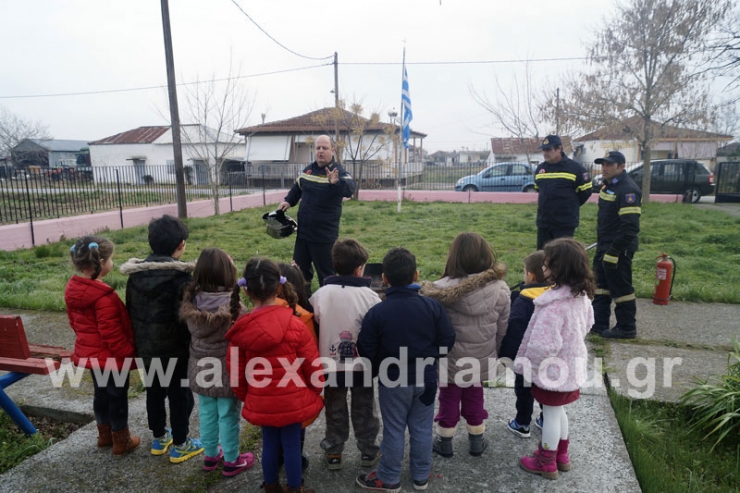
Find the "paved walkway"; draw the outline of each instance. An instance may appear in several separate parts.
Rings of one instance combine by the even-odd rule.
[[[579,491],[631,492],[640,490],[599,372],[591,364],[589,388],[584,389],[582,398],[567,408],[572,428],[571,459],[574,467],[554,482],[523,472],[517,465],[518,458],[535,448],[540,432],[535,428],[530,439],[520,439],[505,429],[506,420],[514,414],[514,394],[511,388],[490,388],[485,391],[486,407],[489,411],[486,436],[491,445],[481,458],[469,457],[464,427],[459,430],[454,440],[455,454],[451,460],[435,457],[429,491],[492,491],[508,492]],[[732,337],[737,337],[737,322],[740,318],[740,305],[685,303],[672,302],[669,306],[655,306],[648,300],[638,300],[638,323],[640,338],[631,342],[606,341],[603,367],[612,383],[618,382],[618,391],[635,397],[674,400],[691,385],[695,377],[706,378],[723,373],[727,367],[727,353]],[[242,475],[226,480],[216,473],[204,474],[200,457],[176,466],[147,452],[151,440],[146,423],[144,399],[142,395],[130,401],[131,429],[142,435],[143,445],[127,458],[113,460],[109,453],[98,452],[95,446],[96,428],[93,422],[81,428],[64,441],[57,443],[0,476],[0,491],[6,492],[201,491],[260,491],[261,477],[260,463]],[[58,417],[92,417],[89,389],[54,388],[48,377],[32,376],[8,388],[11,397],[38,412],[45,410]],[[311,462],[305,477],[307,485],[319,491],[360,491],[353,483],[355,475],[367,471],[359,466],[359,454],[351,439],[344,453],[345,467],[340,471],[327,471],[319,445],[324,425],[323,415],[308,429],[306,450]],[[0,313],[22,314],[29,341],[73,348],[74,336],[67,323],[65,314],[0,309]],[[413,491],[406,463],[402,478],[404,491]],[[196,411],[191,421],[191,434],[198,435],[198,420]],[[653,386],[647,373],[653,363],[658,378]],[[667,361],[671,364],[670,385],[664,385]],[[593,360],[595,343],[589,343]]]

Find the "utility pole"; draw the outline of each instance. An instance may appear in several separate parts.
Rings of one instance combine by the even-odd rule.
[[[176,190],[178,214],[178,218],[187,218],[187,207],[186,203],[184,175],[181,140],[178,103],[177,98],[173,51],[169,15],[168,0],[161,0],[162,19],[165,48],[169,100],[171,120],[176,181]]]
[[[556,90],[556,135],[560,136],[559,126],[560,116],[560,112],[559,108],[560,104],[559,92],[560,92],[558,87]]]
[[[340,108],[339,107],[339,101],[338,78],[338,54],[336,51],[334,54],[334,78],[335,112],[334,124],[335,128],[335,147],[339,142],[339,130],[338,121]],[[335,158],[341,165],[341,156],[337,155],[339,153],[335,153]]]

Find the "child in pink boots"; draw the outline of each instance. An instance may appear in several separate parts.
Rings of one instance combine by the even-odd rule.
[[[515,361],[515,371],[524,375],[525,379],[532,382],[531,394],[543,407],[542,441],[533,455],[521,458],[520,465],[527,471],[551,479],[557,479],[559,471],[568,471],[571,467],[568,455],[569,435],[569,425],[564,406],[579,399],[579,388],[586,380],[587,349],[584,340],[594,321],[591,299],[594,292],[594,282],[585,248],[578,242],[569,238],[560,238],[545,245],[543,270],[546,280],[554,286],[534,300],[535,310],[525,333]]]

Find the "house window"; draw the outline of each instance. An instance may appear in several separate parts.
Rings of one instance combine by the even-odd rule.
[[[176,173],[174,160],[168,160],[166,161],[167,169],[167,174],[173,175]]]

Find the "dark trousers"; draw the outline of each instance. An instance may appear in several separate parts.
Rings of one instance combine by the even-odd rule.
[[[554,239],[565,237],[574,237],[575,228],[556,228],[558,229],[538,227],[537,234],[537,250],[542,249],[545,244]]]
[[[186,382],[183,386],[182,380],[187,381],[187,374],[188,358],[165,358],[161,360],[164,373],[170,364],[176,365],[171,379],[156,377],[151,379],[151,385],[147,387],[146,404],[149,428],[155,437],[164,436],[166,429],[167,414],[164,400],[169,399],[170,420],[174,445],[181,445],[187,438],[189,431],[189,419],[194,406],[194,399],[191,389]],[[150,374],[153,361],[145,361],[145,371]]]
[[[300,268],[309,288],[314,274],[313,266],[315,266],[319,284],[320,288],[325,278],[334,274],[334,271],[331,258],[331,251],[333,246],[333,242],[325,243],[310,242],[297,238],[295,243],[294,250],[293,259]]]
[[[632,259],[634,254],[630,252],[624,252],[619,255],[616,267],[605,267],[603,261],[604,251],[597,251],[593,263],[593,269],[596,279],[596,289],[593,301],[594,317],[595,321],[594,326],[598,331],[609,329],[612,301],[615,302],[614,315],[615,313],[617,327],[623,330],[630,331],[636,329],[636,301],[632,284]]]
[[[263,447],[262,456],[263,478],[266,484],[278,483],[278,478],[281,449],[284,456],[284,465],[289,488],[299,488],[302,483],[302,460],[300,446],[301,422],[281,427],[262,426]]]
[[[123,386],[117,386],[112,375],[108,375],[107,380],[101,378],[99,382],[95,375],[95,372],[91,372],[94,388],[93,409],[96,423],[101,425],[110,424],[112,431],[119,431],[128,427],[128,398],[127,394],[129,387],[129,376],[127,372]]]
[[[531,422],[534,404],[534,399],[531,394],[531,386],[524,386],[524,376],[516,373],[514,387],[516,398],[516,420],[519,425],[524,426],[529,426]]]

